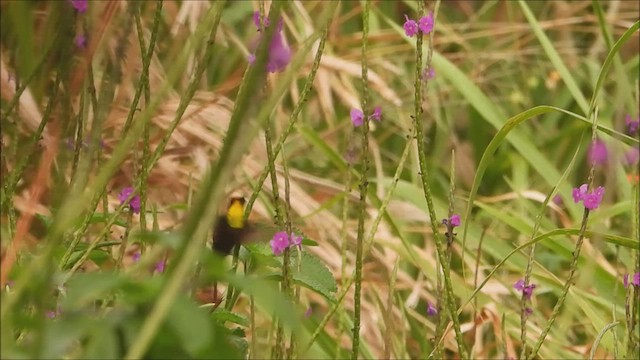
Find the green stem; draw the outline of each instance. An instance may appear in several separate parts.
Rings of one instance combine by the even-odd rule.
[[[431,228],[434,235],[436,245],[437,255],[443,271],[445,296],[445,306],[453,322],[453,326],[460,357],[464,359],[468,358],[465,348],[460,327],[460,322],[456,312],[456,308],[454,302],[455,296],[453,292],[449,264],[447,260],[443,244],[442,235],[438,229],[438,222],[429,183],[429,172],[426,161],[426,153],[424,147],[423,135],[421,117],[422,119],[422,82],[421,78],[422,64],[422,47],[423,39],[420,32],[417,36],[416,66],[415,81],[414,115],[413,118],[416,131],[416,140],[418,148],[418,154],[421,180],[430,217]],[[422,2],[419,2],[418,13],[422,14],[424,10]],[[430,33],[430,42],[433,43],[433,38],[435,30]],[[436,6],[435,18],[437,15],[438,2]]]
[[[354,321],[352,339],[352,348],[351,359],[354,360],[358,358],[359,351],[360,335],[361,307],[362,273],[363,244],[364,236],[364,226],[366,214],[366,204],[368,185],[368,181],[367,177],[368,173],[369,161],[368,149],[369,121],[367,116],[368,110],[368,74],[367,51],[368,44],[369,22],[370,0],[365,0],[365,5],[363,13],[363,27],[361,55],[362,71],[362,109],[365,119],[361,128],[362,140],[361,156],[362,160],[362,165],[360,185],[360,193],[357,236],[356,249],[355,280],[354,305]]]

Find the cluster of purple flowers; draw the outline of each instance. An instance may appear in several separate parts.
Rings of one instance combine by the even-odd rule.
[[[269,44],[268,57],[266,68],[267,72],[271,73],[280,72],[288,65],[291,59],[291,51],[286,42],[282,33],[283,25],[282,19],[280,19],[275,32]],[[270,25],[268,18],[261,19],[260,14],[257,10],[253,15],[253,21],[259,32],[261,29],[261,24],[264,29]],[[250,54],[248,60],[250,64],[254,63],[256,58],[254,54]],[[259,43],[262,39],[262,34],[258,41]]]
[[[121,190],[118,196],[119,202],[120,200],[120,205],[127,203],[134,214],[138,214],[140,211],[140,199],[139,195],[134,194],[134,189],[131,187],[126,187]]]
[[[69,0],[71,4],[71,5],[77,12],[82,14],[86,12],[88,8],[88,1],[86,0]],[[86,46],[86,40],[85,36],[81,34],[77,34],[74,40],[74,44],[79,48],[84,49]]]
[[[628,288],[629,284],[636,287],[640,287],[640,272],[635,272],[637,273],[634,273],[630,281],[629,282],[630,274],[625,274],[623,277],[623,283],[625,288]]]
[[[605,190],[602,186],[597,187],[594,191],[588,192],[588,184],[583,184],[578,188],[574,188],[572,194],[575,203],[582,201],[585,207],[590,210],[593,210],[599,207]]]
[[[271,247],[274,255],[278,256],[282,254],[284,250],[292,246],[296,246],[300,247],[302,243],[302,236],[299,236],[293,233],[288,234],[284,231],[280,231],[275,234],[270,242]]]
[[[350,113],[350,117],[354,127],[358,127],[363,125],[365,118],[364,114],[361,110],[353,108]],[[367,118],[371,120],[381,121],[381,117],[382,115],[380,106],[376,106],[372,114]]]
[[[639,116],[637,120],[632,120],[631,115],[626,115],[625,120],[625,124],[627,128],[627,133],[630,135],[634,135],[639,130],[640,126],[640,118]]]
[[[68,0],[70,1],[73,8],[80,13],[84,13],[87,11],[88,7],[88,1],[86,0]]]
[[[537,287],[536,284],[532,283],[528,285],[526,285],[524,279],[519,279],[513,286],[513,288],[521,292],[522,292],[523,296],[526,301],[530,300],[533,294],[534,289]],[[532,314],[533,313],[533,309],[529,307],[526,307],[524,311],[527,316]]]
[[[449,225],[453,228],[454,228],[461,225],[461,219],[460,215],[456,214],[454,214],[448,219],[443,219],[441,223],[447,226]]]
[[[406,15],[404,15],[405,21],[403,28],[407,36],[412,37],[416,35],[420,30],[424,35],[431,33],[433,30],[434,24],[434,20],[433,13],[430,13],[429,15],[421,17],[417,22]]]

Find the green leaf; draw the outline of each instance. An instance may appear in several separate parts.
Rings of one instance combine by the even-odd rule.
[[[113,327],[102,324],[98,326],[95,326],[91,332],[91,336],[87,343],[85,352],[83,356],[89,359],[114,359],[120,357],[118,346],[119,346]]]
[[[322,295],[330,301],[335,302],[334,294],[337,290],[336,282],[332,274],[323,262],[314,255],[307,252],[302,252],[300,267],[298,272],[298,258],[294,252],[292,255],[292,259],[293,279],[298,283]]]
[[[179,338],[184,349],[193,356],[206,349],[213,335],[212,329],[204,310],[200,309],[196,304],[184,297],[177,297],[175,301],[170,308],[167,317],[167,323],[175,332]]]
[[[63,303],[63,307],[70,309],[77,308],[104,296],[111,291],[125,283],[125,279],[121,277],[116,273],[110,272],[94,272],[90,273],[85,273],[74,275],[67,283],[67,296]]]
[[[249,327],[249,320],[243,315],[237,313],[231,312],[222,308],[220,308],[215,310],[212,314],[213,319],[217,322],[223,324],[228,321],[242,326]]]
[[[527,4],[521,0],[519,3],[534,33],[538,39],[548,57],[560,75],[574,99],[585,114],[588,113],[589,106],[586,99],[580,89],[577,83],[571,73],[562,60],[560,56],[549,39],[544,32],[538,21],[531,12]]]

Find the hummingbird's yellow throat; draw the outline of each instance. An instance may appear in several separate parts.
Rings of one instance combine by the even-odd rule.
[[[231,200],[231,201],[226,214],[228,225],[233,228],[239,229],[244,227],[244,207],[245,201],[241,198],[235,198]]]

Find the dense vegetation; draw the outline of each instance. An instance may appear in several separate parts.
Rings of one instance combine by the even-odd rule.
[[[640,85],[638,1],[426,1],[70,1],[4,1],[0,4],[2,169],[0,356],[4,359],[99,358],[545,358],[637,358],[640,354],[640,197],[638,167]],[[229,254],[216,235],[244,242]]]

